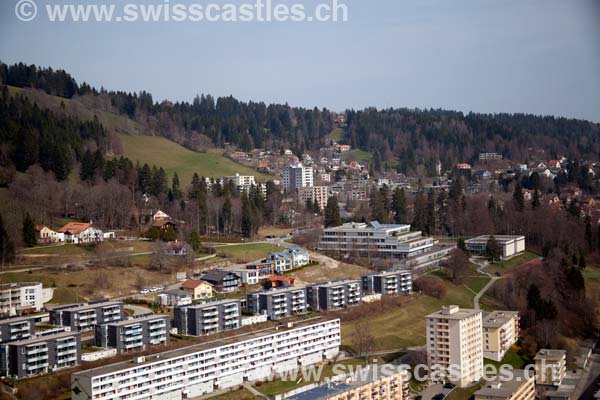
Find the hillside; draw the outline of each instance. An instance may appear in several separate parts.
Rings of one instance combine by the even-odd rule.
[[[189,184],[195,171],[201,176],[212,177],[232,176],[238,173],[242,175],[254,175],[259,179],[264,179],[268,177],[250,168],[237,163],[219,154],[219,150],[203,153],[191,151],[176,143],[161,137],[118,134],[123,150],[123,155],[134,161],[162,166],[170,176],[176,171],[183,185]]]

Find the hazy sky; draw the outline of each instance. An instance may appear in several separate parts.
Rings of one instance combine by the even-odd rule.
[[[148,90],[158,99],[190,100],[198,93],[210,93],[216,96],[231,94],[243,100],[255,99],[270,102],[287,102],[293,105],[327,107],[336,110],[369,106],[386,107],[435,107],[484,112],[526,112],[600,120],[600,0],[347,0],[350,22],[334,23],[54,23],[41,21],[21,22],[15,16],[15,0],[1,0],[0,5],[0,60],[10,63],[21,61],[68,70],[79,82],[86,81],[97,87],[130,91]],[[37,0],[38,8],[42,8],[45,0]],[[316,1],[300,1],[309,7]],[[63,0],[67,3],[87,0]]]

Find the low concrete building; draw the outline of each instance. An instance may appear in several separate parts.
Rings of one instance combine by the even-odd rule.
[[[502,360],[507,352],[514,343],[516,343],[519,337],[519,313],[515,311],[494,311],[489,313],[484,313],[482,323],[483,331],[484,357],[498,362]]]
[[[525,251],[525,236],[519,236],[499,235],[497,236],[493,236],[498,244],[500,252],[500,258],[504,260],[519,254]],[[484,235],[478,237],[466,240],[465,243],[468,251],[473,254],[480,255],[486,255],[487,247],[489,241],[492,236],[490,235]]]
[[[5,370],[2,371],[3,375],[10,376],[16,378],[24,378],[79,365],[81,362],[81,341],[79,332],[73,332],[67,331],[48,335],[40,336],[20,341],[11,342],[2,347],[2,358],[7,360],[6,364],[2,363]]]
[[[177,330],[177,334],[196,336],[201,336],[216,333],[241,327],[241,303],[239,299],[226,299],[222,300],[210,301],[184,306],[174,308],[174,316],[173,325]]]
[[[108,348],[116,348],[118,353],[123,353],[131,351],[139,351],[144,350],[151,346],[164,345],[168,345],[170,341],[169,330],[170,332],[170,319],[167,315],[148,314],[137,316],[129,319],[103,324],[95,325],[95,345],[99,347]]]
[[[530,371],[518,370],[513,370],[513,379],[509,380],[504,380],[499,377],[487,382],[484,387],[474,393],[474,400],[535,400],[535,384],[534,375]]]
[[[362,277],[362,287],[364,293],[379,293],[384,295],[408,294],[412,293],[412,273],[404,270],[392,270],[390,271],[371,273]]]
[[[307,288],[307,299],[309,307],[316,312],[321,310],[329,311],[361,304],[361,280],[338,280],[336,281],[323,282],[311,285]]]
[[[276,320],[298,314],[306,313],[308,309],[305,287],[290,287],[288,288],[278,288],[253,292],[247,294],[247,300],[246,305],[248,312],[256,314],[266,314],[270,320]]]
[[[54,325],[71,327],[72,330],[92,330],[96,324],[115,322],[123,319],[125,315],[123,302],[119,301],[99,301],[85,304],[75,304],[56,307],[50,310],[50,323]]]
[[[536,384],[541,385],[559,386],[566,374],[566,351],[564,350],[540,349],[534,358],[536,369]]]

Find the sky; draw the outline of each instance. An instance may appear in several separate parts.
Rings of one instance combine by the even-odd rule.
[[[196,94],[209,93],[215,96],[232,95],[242,100],[287,103],[294,106],[325,107],[335,111],[368,107],[398,107],[439,108],[480,112],[519,112],[580,118],[600,122],[600,0],[337,0],[348,5],[348,22],[243,22],[233,23],[209,22],[61,23],[44,20],[44,4],[57,4],[60,0],[38,0],[38,17],[30,22],[20,21],[15,14],[16,0],[1,0],[0,5],[0,60],[7,63],[22,62],[65,69],[79,81],[113,90],[136,91],[145,90],[153,94],[155,100],[191,101]],[[319,1],[328,3],[334,0],[296,0],[310,9]],[[63,0],[64,3],[90,3],[95,0]],[[139,0],[159,4],[162,0]],[[225,0],[195,0],[200,3]],[[122,5],[124,1],[112,0],[114,4]]]

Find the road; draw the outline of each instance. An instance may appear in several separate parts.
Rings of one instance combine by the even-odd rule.
[[[484,270],[488,266],[487,262],[483,261],[479,258],[471,257],[470,262],[478,266],[477,271],[481,274],[486,275],[492,279],[476,294],[473,300],[475,310],[480,310],[480,300],[490,288],[494,285],[496,281],[497,281],[503,278],[491,274]]]

